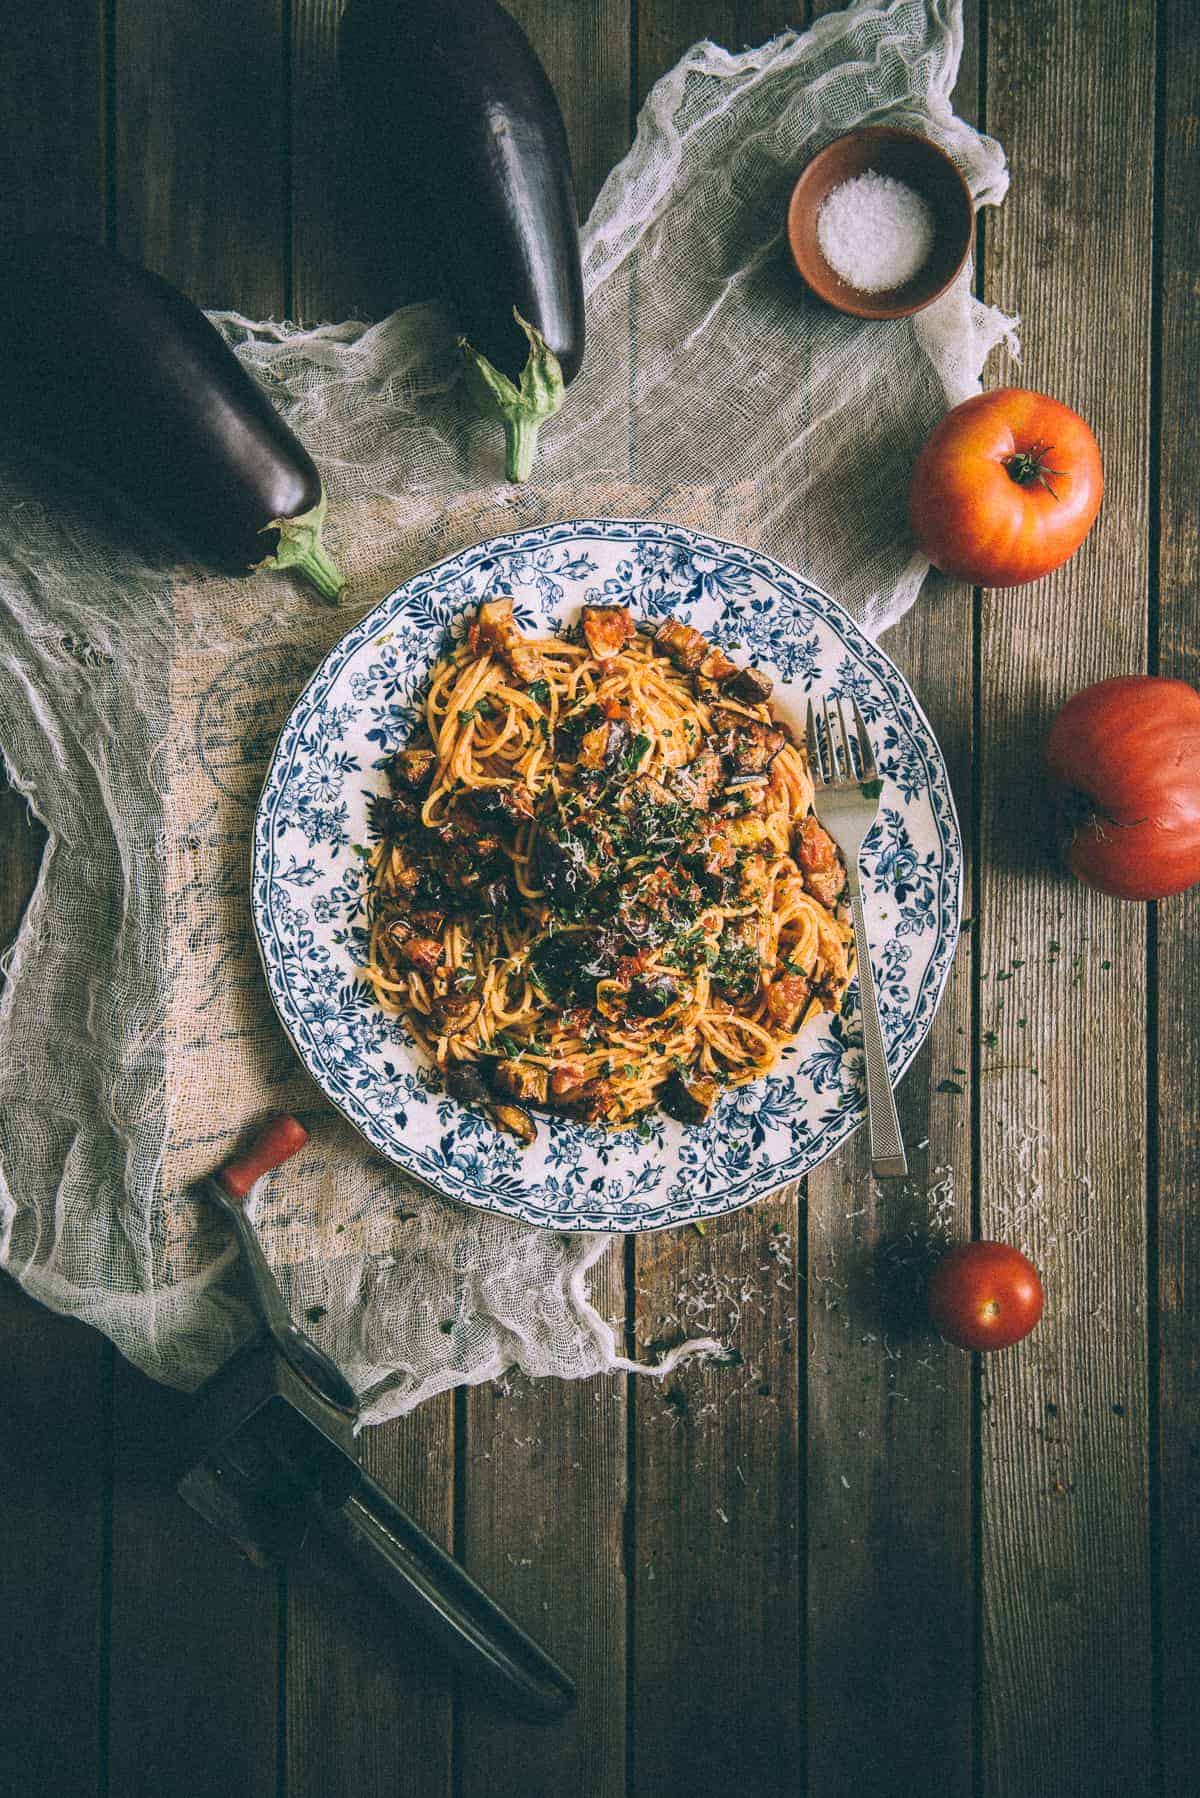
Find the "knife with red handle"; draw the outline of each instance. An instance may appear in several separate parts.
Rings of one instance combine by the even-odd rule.
[[[262,1513],[264,1480],[278,1481],[283,1492],[267,1495],[273,1515],[303,1513],[291,1533],[291,1546],[298,1546],[312,1523],[405,1618],[438,1646],[452,1663],[487,1686],[502,1703],[529,1721],[546,1722],[563,1716],[575,1703],[574,1683],[413,1519],[361,1469],[353,1446],[358,1397],[338,1366],[292,1319],[243,1204],[260,1178],[299,1151],[309,1139],[304,1126],[292,1116],[273,1119],[244,1152],[227,1161],[203,1187],[208,1197],[222,1209],[234,1228],[264,1329],[273,1347],[317,1402],[304,1413],[294,1410],[283,1453],[275,1436],[264,1454],[261,1442],[223,1450],[217,1471],[224,1482],[243,1480],[254,1491],[243,1515]],[[306,1429],[313,1437],[312,1472],[305,1464]]]

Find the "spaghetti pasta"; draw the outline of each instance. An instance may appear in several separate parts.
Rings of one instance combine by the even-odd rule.
[[[635,1123],[657,1105],[686,1122],[701,1122],[725,1086],[760,1078],[812,1014],[838,1006],[850,976],[852,934],[839,905],[845,877],[836,849],[815,819],[805,755],[768,711],[770,684],[757,670],[739,668],[688,625],[667,618],[652,637],[621,606],[585,607],[578,634],[531,641],[520,632],[509,597],[485,601],[464,642],[433,669],[420,732],[389,766],[391,794],[376,806],[370,873],[369,944],[364,975],[384,1009],[399,1015],[446,1076],[448,1090],[527,1142],[535,1135],[531,1104],[618,1128]]]

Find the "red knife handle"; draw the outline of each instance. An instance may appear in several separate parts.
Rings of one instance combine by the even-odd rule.
[[[244,1199],[255,1182],[264,1174],[284,1162],[301,1149],[308,1140],[308,1132],[297,1118],[284,1114],[268,1123],[245,1152],[234,1157],[224,1164],[215,1177],[222,1189],[232,1198],[239,1201]]]

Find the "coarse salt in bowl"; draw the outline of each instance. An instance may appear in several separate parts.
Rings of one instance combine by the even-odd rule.
[[[974,211],[969,189],[952,160],[927,138],[904,128],[862,127],[834,140],[808,163],[792,192],[787,221],[789,244],[798,270],[812,292],[836,309],[860,317],[881,319],[911,315],[942,295],[964,265],[974,236]]]
[[[822,253],[839,278],[864,294],[892,291],[912,280],[926,262],[934,239],[933,215],[920,193],[894,177],[869,171],[842,182],[827,195],[817,214],[817,236]]]

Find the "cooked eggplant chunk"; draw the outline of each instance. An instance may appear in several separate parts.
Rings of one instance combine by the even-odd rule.
[[[604,662],[616,656],[635,635],[635,625],[627,608],[620,606],[584,606],[582,616],[582,632],[589,651],[599,661]]]
[[[667,656],[684,672],[695,673],[712,647],[699,631],[679,620],[667,617],[654,635],[654,649]]]
[[[718,754],[722,756],[732,775],[748,775],[765,772],[787,742],[786,734],[780,729],[719,707],[712,714],[714,727],[719,733],[714,746]]]
[[[436,755],[432,748],[408,748],[397,753],[392,759],[389,769],[389,776],[393,787],[402,787],[413,793],[421,793],[427,790],[432,781],[437,761]]]
[[[492,1096],[477,1065],[472,1062],[451,1062],[445,1073],[445,1083],[448,1094],[458,1102],[472,1108],[487,1111],[491,1108]]]
[[[769,677],[753,667],[739,668],[733,674],[721,678],[721,685],[730,696],[750,705],[765,704],[769,699],[774,686]]]
[[[472,629],[480,643],[496,652],[519,681],[528,684],[544,676],[544,661],[539,651],[523,635],[514,618],[512,596],[504,595],[480,605],[476,622]]]
[[[706,807],[724,778],[720,757],[712,750],[705,747],[689,764],[671,770],[669,778],[671,790],[692,805],[701,808]]]
[[[766,1006],[769,1017],[776,1026],[788,1032],[795,1030],[809,1002],[811,994],[811,984],[805,977],[792,974],[784,974],[771,982],[766,991]]]
[[[443,952],[441,942],[431,937],[425,937],[413,932],[405,919],[390,927],[391,938],[402,964],[424,976],[432,977],[440,966]]]
[[[737,665],[719,648],[713,646],[705,656],[698,667],[697,674],[700,680],[720,685],[738,672]]]
[[[533,819],[535,809],[534,796],[526,786],[519,782],[509,785],[478,788],[470,794],[468,804],[475,817],[485,823],[496,823],[514,828]]]
[[[679,981],[671,976],[660,973],[635,977],[629,987],[627,1006],[628,1012],[634,1016],[655,1019],[661,1017],[678,1002],[682,990]]]
[[[711,1078],[697,1077],[687,1081],[677,1072],[672,1074],[663,1091],[662,1106],[669,1115],[686,1124],[700,1124],[706,1120],[719,1098],[721,1089],[718,1083]]]
[[[506,1103],[493,1103],[490,1109],[493,1118],[500,1129],[517,1138],[523,1146],[530,1146],[536,1140],[537,1132],[533,1119],[521,1105]]]
[[[476,1065],[468,1062],[452,1062],[446,1072],[446,1088],[449,1095],[459,1103],[487,1114],[499,1129],[515,1136],[525,1147],[536,1141],[536,1126],[526,1110],[518,1104],[497,1101]]]
[[[832,907],[844,890],[846,876],[836,845],[811,813],[805,820],[794,844],[795,854],[802,871],[806,888],[820,903]]]
[[[493,1069],[492,1084],[495,1090],[506,1097],[530,1104],[545,1105],[549,1092],[549,1073],[546,1067],[516,1059],[499,1061]]]

